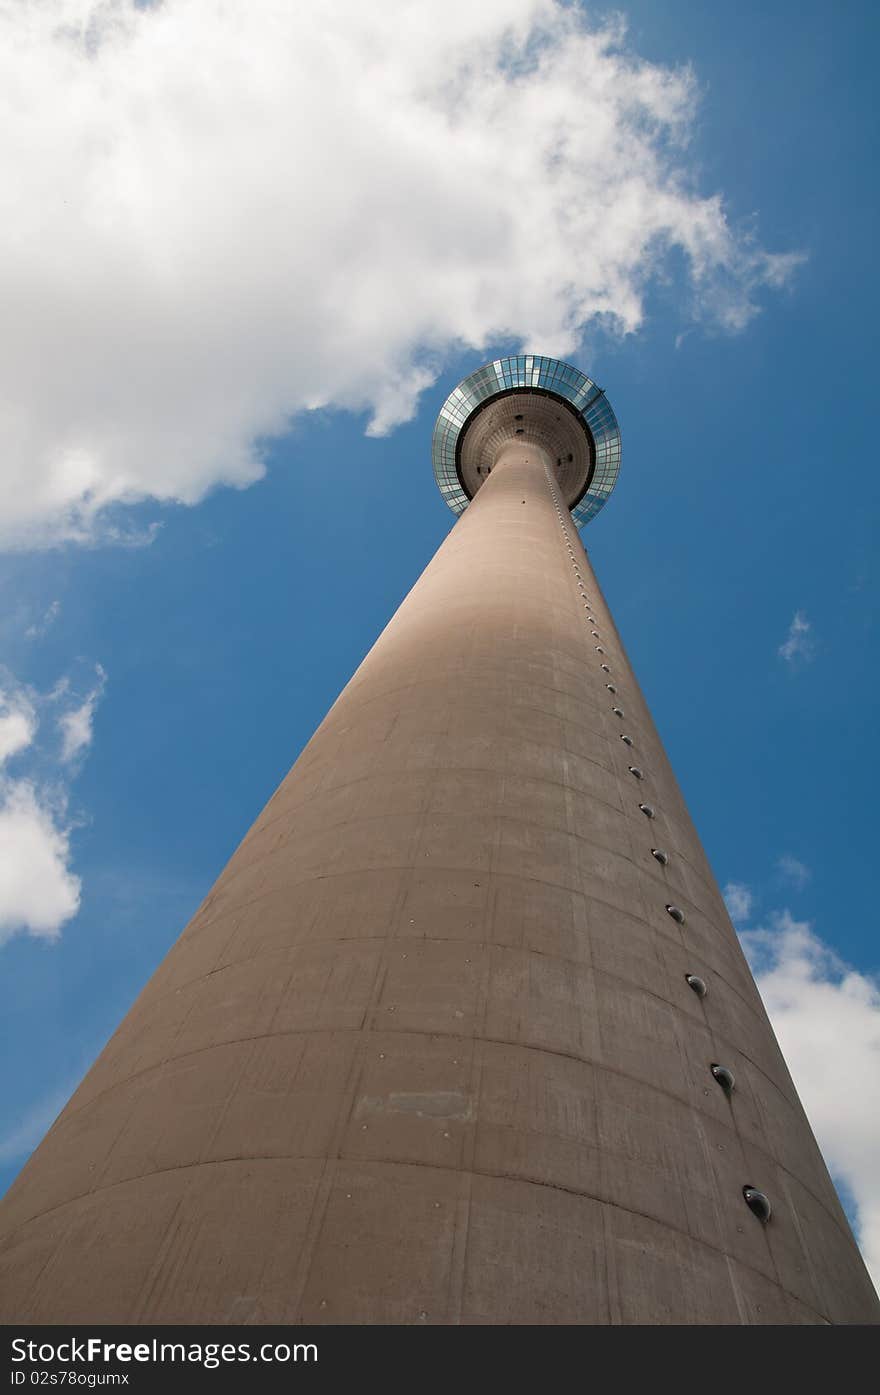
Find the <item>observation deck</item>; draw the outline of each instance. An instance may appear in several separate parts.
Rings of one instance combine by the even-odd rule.
[[[608,500],[618,477],[621,457],[620,433],[615,414],[602,389],[575,367],[547,356],[524,354],[493,360],[464,379],[448,396],[441,409],[433,432],[432,457],[435,480],[451,511],[460,516],[487,477],[502,447],[515,441],[540,447],[552,463],[562,495],[579,529],[593,519]]]

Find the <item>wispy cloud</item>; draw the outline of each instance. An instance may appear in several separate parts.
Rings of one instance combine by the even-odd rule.
[[[449,354],[504,343],[562,356],[576,353],[586,334],[627,335],[642,326],[651,286],[682,267],[682,327],[707,322],[737,333],[758,313],[765,292],[788,280],[799,256],[765,252],[749,227],[733,224],[720,193],[698,189],[699,163],[687,144],[696,127],[699,85],[691,71],[639,59],[618,20],[592,22],[581,6],[556,0],[448,0],[442,5],[344,0],[318,7],[259,0],[238,5],[219,0],[147,5],[131,0],[41,0],[41,4],[0,6],[0,161],[17,165],[17,192],[0,221],[0,290],[4,305],[0,384],[5,453],[0,542],[11,548],[69,541],[148,541],[125,527],[125,508],[143,498],[193,504],[218,485],[248,486],[265,472],[262,442],[284,431],[295,413],[328,406],[366,413],[375,435],[408,418]],[[517,179],[529,198],[510,197],[513,132]]]
[[[25,631],[25,638],[40,638],[44,636],[55,622],[60,614],[61,604],[58,599],[52,601],[40,620],[31,624]]]
[[[848,1188],[856,1207],[856,1228],[863,1254],[876,1284],[880,1285],[880,986],[875,979],[848,966],[815,934],[809,921],[796,921],[787,909],[773,914],[765,926],[741,933],[741,940],[752,965],[760,991],[804,1105],[831,1172]]]
[[[106,683],[106,673],[99,663],[95,668],[98,681],[80,704],[58,717],[58,725],[62,738],[61,760],[65,764],[69,764],[82,755],[92,742],[94,715],[104,691]]]
[[[799,609],[793,616],[786,638],[777,651],[779,655],[792,669],[808,662],[815,656],[815,642],[811,623]]]
[[[810,868],[796,858],[789,854],[783,854],[777,861],[776,866],[781,880],[797,890],[803,890],[810,880],[812,875]]]
[[[749,919],[754,899],[751,890],[745,884],[731,881],[726,884],[723,891],[723,896],[728,912],[734,924],[741,924]]]

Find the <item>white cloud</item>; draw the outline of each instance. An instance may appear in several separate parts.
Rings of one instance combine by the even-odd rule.
[[[769,927],[748,931],[741,938],[753,968],[759,988],[801,1098],[831,1172],[849,1189],[857,1210],[856,1227],[863,1255],[876,1284],[880,1285],[880,987],[874,979],[849,967],[815,935],[809,922],[797,922],[786,909],[770,918]]]
[[[784,854],[777,861],[777,868],[782,880],[789,883],[797,890],[803,890],[811,878],[812,874],[810,868],[796,858],[789,854]]]
[[[82,883],[72,870],[67,780],[74,762],[91,741],[91,722],[106,680],[104,670],[96,664],[97,681],[83,700],[69,676],[64,677],[45,695],[21,685],[5,670],[0,698],[0,944],[20,930],[41,938],[56,939],[64,923],[77,913]],[[39,711],[70,704],[55,718],[62,734],[61,763],[67,767],[65,779],[59,779],[58,748],[47,749],[37,741]],[[12,776],[4,771],[5,762],[15,756],[27,761],[25,773]]]
[[[728,882],[723,891],[723,898],[732,921],[736,924],[749,920],[753,902],[753,896],[749,888],[745,884],[734,882]]]
[[[0,407],[6,475],[0,510],[0,543],[21,547],[67,539],[130,538],[118,506],[143,498],[194,503],[216,485],[248,486],[263,473],[261,442],[283,430],[298,411],[327,405],[369,412],[371,432],[383,433],[412,414],[418,393],[436,378],[444,354],[506,341],[554,354],[574,354],[585,327],[625,334],[642,324],[645,289],[676,249],[686,269],[688,317],[740,330],[755,312],[758,292],[785,281],[798,257],[769,254],[730,225],[720,197],[697,192],[685,146],[694,121],[696,83],[690,73],[640,61],[627,52],[618,23],[590,31],[579,8],[553,0],[390,0],[305,6],[272,1],[174,0],[146,7],[131,0],[49,0],[27,5],[0,2],[0,158],[17,176],[0,185],[0,284],[5,312],[0,351]]]
[[[103,693],[106,681],[106,675],[101,665],[96,665],[98,681],[81,704],[62,714],[57,721],[62,738],[61,761],[67,765],[81,755],[91,743],[93,734],[92,728],[95,711]]]
[[[64,806],[52,808],[27,779],[0,783],[0,941],[21,928],[38,937],[56,938],[63,923],[78,912],[81,881],[70,870],[69,834],[64,825]]]
[[[30,746],[34,738],[37,727],[37,720],[33,705],[25,693],[19,687],[9,691],[0,690],[0,767],[13,756]]]
[[[778,654],[791,668],[808,661],[814,657],[815,647],[811,622],[807,620],[803,612],[799,610],[793,616],[786,639],[778,650]]]

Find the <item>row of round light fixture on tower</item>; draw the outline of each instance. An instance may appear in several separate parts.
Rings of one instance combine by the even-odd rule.
[[[559,502],[551,472],[547,468],[546,473],[582,604],[587,613],[586,621],[594,626],[597,622],[591,613],[592,606],[586,595],[578,561],[570,540],[563,510]],[[768,1222],[771,1214],[771,1203],[764,1193],[748,1184],[742,1188],[743,1197],[750,1210],[763,1222]],[[730,1069],[718,1063],[712,1063],[709,1068],[713,1077],[729,1099],[735,1089],[735,1077]],[[600,668],[609,677],[605,687],[613,696],[617,696],[617,688],[611,680],[611,670],[605,659],[606,650],[598,641],[593,647],[601,657]],[[688,973],[685,977],[687,984],[701,1000],[709,993],[706,981],[696,974]],[[679,925],[685,925],[685,914],[676,904],[666,903],[666,913]],[[666,867],[669,862],[669,854],[661,848],[651,847],[651,854],[661,866]],[[644,770],[633,764],[628,766],[629,773],[639,782],[645,778]],[[652,820],[657,816],[653,806],[643,802],[638,805],[644,815]],[[634,748],[633,738],[627,733],[619,733],[621,741],[629,748]],[[614,705],[611,710],[617,718],[622,719],[626,716],[621,706]],[[597,641],[602,640],[598,629],[591,629],[591,636]]]

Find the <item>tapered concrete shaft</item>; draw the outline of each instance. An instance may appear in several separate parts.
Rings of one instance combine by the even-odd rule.
[[[770,1323],[877,1320],[878,1304],[622,646],[544,455],[532,446],[507,446],[457,525],[355,675],[19,1179],[2,1207],[2,1319],[47,1322]],[[773,1215],[764,1225],[743,1200],[746,1184],[769,1196]],[[720,1063],[736,1077],[729,1094],[711,1072]],[[709,987],[701,999],[686,982],[691,973]],[[687,658],[676,657],[687,702]]]

